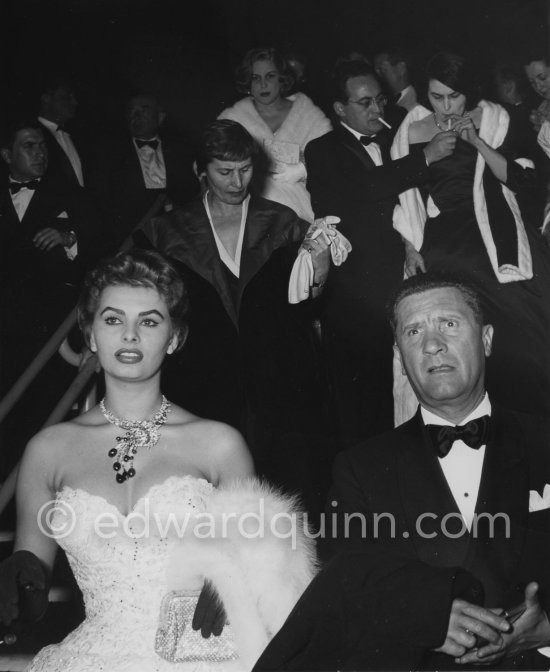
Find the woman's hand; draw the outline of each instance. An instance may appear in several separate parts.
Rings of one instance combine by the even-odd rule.
[[[314,273],[314,281],[316,285],[322,285],[326,280],[330,266],[330,241],[321,229],[317,229],[311,236],[308,232],[305,237],[300,248],[307,250],[311,256]]]
[[[408,279],[420,272],[426,272],[426,267],[422,256],[409,241],[404,240],[405,248],[405,274]]]
[[[480,141],[474,122],[470,116],[467,114],[457,120],[452,130],[457,134],[457,136],[476,147]]]
[[[533,109],[529,116],[529,120],[533,127],[533,130],[538,133],[541,129],[542,125],[546,119],[545,115],[541,111],[537,109]]]

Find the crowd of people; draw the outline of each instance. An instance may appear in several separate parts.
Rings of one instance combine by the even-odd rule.
[[[14,553],[0,565],[0,616],[5,624],[18,617],[22,585],[45,600],[58,545],[65,551],[84,598],[87,618],[61,643],[43,649],[28,668],[34,672],[112,670],[257,670],[469,669],[479,665],[549,670],[550,624],[550,358],[546,350],[550,331],[550,60],[545,50],[529,52],[522,63],[496,65],[483,84],[462,55],[440,52],[414,71],[409,55],[389,45],[371,58],[355,52],[337,59],[327,83],[332,109],[323,111],[300,88],[298,65],[271,48],[249,50],[235,74],[240,100],[206,123],[193,145],[162,134],[166,113],[159,99],[143,91],[127,100],[125,137],[97,146],[71,131],[78,105],[71,84],[58,74],[43,81],[36,108],[14,119],[3,131],[0,150],[7,171],[0,201],[3,307],[0,392],[4,395],[77,300],[83,357],[96,354],[103,373],[103,401],[84,414],[39,433],[25,449],[17,481],[17,530]],[[96,522],[108,514],[122,529],[137,511],[157,521],[256,515],[259,507],[267,525],[281,517],[304,522],[297,533],[246,541],[242,531],[211,543],[158,531],[141,537],[124,529],[101,537]],[[54,358],[24,399],[40,422],[69,382],[69,366]],[[4,478],[37,427],[24,420],[29,407],[13,412],[2,429]],[[477,516],[505,516],[507,526],[479,525]],[[390,534],[379,534],[378,515],[391,517]],[[325,567],[316,576],[312,532]],[[66,531],[60,512],[75,511],[74,526]]]

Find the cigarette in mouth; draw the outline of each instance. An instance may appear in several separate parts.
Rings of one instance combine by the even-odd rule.
[[[448,122],[448,131],[452,130],[451,129],[451,120],[449,117]]]
[[[392,129],[392,126],[385,121],[382,117],[379,117],[378,119],[386,128],[391,129]]]

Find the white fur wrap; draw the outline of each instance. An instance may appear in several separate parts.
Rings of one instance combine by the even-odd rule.
[[[250,669],[270,640],[280,628],[316,572],[315,543],[304,531],[304,521],[295,498],[283,495],[271,487],[253,479],[226,488],[214,489],[207,501],[205,511],[196,514],[187,528],[183,539],[177,543],[168,568],[168,582],[170,590],[186,588],[199,580],[210,579],[221,598],[234,634],[239,655],[245,669]]]

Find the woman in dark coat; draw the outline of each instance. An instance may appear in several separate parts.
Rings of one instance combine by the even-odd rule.
[[[184,356],[167,370],[168,394],[178,403],[187,403],[192,412],[232,424],[244,433],[253,454],[258,472],[276,483],[318,494],[317,472],[328,476],[330,457],[321,445],[326,439],[326,411],[313,325],[313,301],[309,300],[295,305],[288,304],[288,289],[291,270],[302,244],[311,253],[314,275],[311,299],[319,293],[328,271],[329,253],[327,244],[318,238],[305,237],[309,225],[286,206],[248,194],[258,149],[255,141],[240,124],[227,120],[213,122],[205,131],[197,163],[197,172],[205,188],[203,196],[166,217],[154,220],[140,232],[157,249],[177,261],[188,289],[191,306],[190,334]]]

